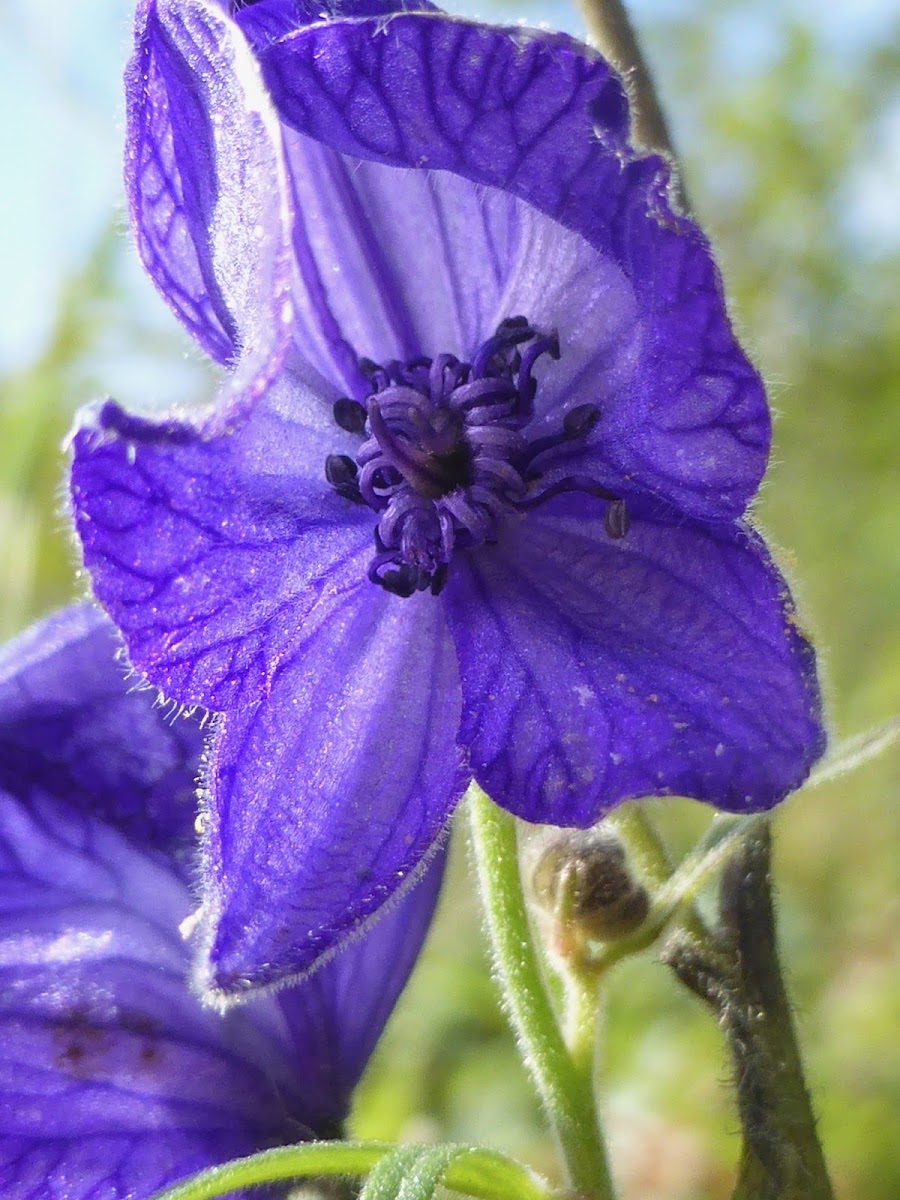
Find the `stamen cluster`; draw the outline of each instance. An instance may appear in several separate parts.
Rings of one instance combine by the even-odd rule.
[[[343,398],[334,405],[334,419],[341,429],[366,436],[354,460],[348,455],[329,455],[324,468],[328,481],[346,499],[367,505],[381,516],[375,529],[376,552],[368,570],[370,580],[403,598],[427,589],[437,596],[444,587],[455,549],[470,548],[495,539],[498,523],[511,513],[524,511],[564,491],[581,489],[610,502],[605,523],[610,536],[622,537],[628,529],[624,502],[589,479],[570,475],[542,489],[540,484],[549,451],[586,437],[601,415],[596,405],[579,405],[565,414],[560,433],[528,440],[524,431],[533,418],[537,382],[531,373],[541,355],[559,358],[558,337],[537,332],[523,316],[503,321],[492,338],[484,342],[469,364],[449,354],[378,365],[365,361],[361,364],[373,388],[364,404]]]

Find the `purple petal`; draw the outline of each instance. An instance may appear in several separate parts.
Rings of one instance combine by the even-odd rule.
[[[231,15],[254,50],[258,51],[300,25],[309,23],[316,18],[302,0],[257,0],[248,4],[231,0],[226,7],[231,10]]]
[[[127,117],[126,184],[141,257],[150,276],[189,331],[216,360],[229,363],[240,354],[244,364],[235,388],[262,389],[278,368],[287,345],[293,316],[290,295],[290,242],[292,215],[285,180],[278,124],[261,83],[257,65],[243,37],[217,5],[196,0],[143,0],[135,23],[135,50],[126,73]]]
[[[521,525],[508,527],[502,542],[461,560],[446,590],[448,615],[459,652],[464,701],[461,740],[471,748],[474,775],[497,802],[530,821],[589,826],[616,803],[630,797],[682,793],[733,811],[766,810],[801,784],[824,744],[813,651],[798,625],[789,590],[758,536],[747,528],[707,528],[672,515],[632,513],[631,530],[622,540],[610,541],[600,519],[587,518],[581,506],[557,501]]]
[[[165,719],[164,711],[153,706],[153,693],[126,686],[124,665],[116,660],[120,644],[112,624],[97,610],[86,604],[65,609],[39,624],[0,651],[0,788],[22,797],[44,793],[60,797],[122,830],[135,845],[175,852],[193,837],[195,803],[193,782],[198,771],[202,740],[198,724],[183,718]]]
[[[116,831],[48,797],[27,806],[0,792],[0,1187],[4,1200],[42,1200],[52,1194],[71,1200],[141,1200],[195,1171],[278,1143],[338,1134],[352,1091],[414,962],[431,917],[441,877],[442,856],[366,939],[361,939],[305,985],[221,1016],[202,1008],[186,986],[187,950],[177,926],[190,910],[187,888],[157,860],[141,854]]]
[[[127,185],[139,249],[148,272],[189,331],[220,362],[242,361],[232,392],[262,390],[276,371],[292,335],[309,365],[335,379],[357,380],[356,356],[337,327],[321,279],[308,270],[291,285],[290,245],[294,220],[277,122],[262,89],[249,45],[262,46],[302,21],[319,18],[305,5],[290,3],[260,3],[238,13],[241,30],[225,16],[220,5],[202,0],[144,0],[135,25],[135,52],[126,76],[128,111]],[[296,240],[300,252],[309,218],[298,214]],[[389,11],[385,6],[369,3],[358,6],[365,13]]]
[[[326,1129],[328,1115],[336,1121],[344,1116],[346,1102],[361,1075],[415,963],[431,921],[443,877],[445,854],[442,847],[429,861],[424,876],[364,933],[299,987],[280,990],[275,998],[283,1010],[291,1028],[298,1031],[296,1076],[303,1080],[304,1101],[309,1111],[316,1113],[315,1129]]]
[[[602,398],[611,405],[606,424],[595,432],[596,457],[632,478],[632,487],[658,494],[694,516],[733,517],[743,511],[764,470],[769,438],[769,419],[761,382],[737,345],[727,319],[721,284],[708,244],[694,224],[672,213],[666,196],[667,166],[658,157],[637,158],[626,144],[628,108],[620,81],[597,55],[565,36],[492,28],[436,16],[403,15],[384,22],[334,21],[312,26],[271,45],[262,54],[264,74],[280,116],[298,131],[345,155],[398,167],[449,171],[477,185],[502,189],[584,239],[615,271],[600,263],[594,290],[600,294],[617,276],[627,282],[633,319],[630,340],[616,363],[572,359],[585,388],[596,371],[611,373]],[[406,253],[410,273],[417,268],[418,240],[408,223],[395,229],[394,260]],[[531,269],[554,287],[558,259],[542,254],[534,258]],[[356,218],[361,237],[376,238],[381,219],[367,210]],[[477,252],[458,281],[463,291],[486,272]],[[565,325],[581,317],[566,302],[556,317],[564,345],[571,334]],[[535,293],[535,279],[519,293],[508,293],[509,316]],[[604,349],[606,314],[597,332],[585,330],[585,344]],[[614,287],[608,301],[620,302]]]
[[[208,781],[210,814],[204,889],[210,943],[207,985],[226,996],[302,975],[349,938],[423,869],[469,779],[455,744],[461,706],[455,656],[440,606],[425,594],[402,600],[374,588],[365,577],[365,561],[359,558],[332,573],[330,594],[322,596],[270,677],[265,697],[235,701],[224,716],[211,755]]]
[[[248,4],[231,0],[227,6],[233,10],[233,17],[255,50],[260,51],[272,42],[299,27],[321,21],[326,14],[320,0],[257,0]],[[390,0],[341,0],[339,7],[341,17],[387,16],[400,11],[433,11],[436,7],[427,0],[412,0],[397,2]]]
[[[324,478],[324,459],[350,437],[333,425],[327,434],[314,425],[322,398],[304,390],[299,380],[285,375],[248,420],[233,432],[205,439],[189,426],[156,426],[128,416],[111,403],[103,406],[92,425],[84,423],[73,437],[72,493],[76,524],[95,593],[121,630],[133,665],[180,702],[222,711],[239,695],[244,703],[264,692],[307,610],[329,591],[332,566],[371,544],[373,521],[370,511],[338,497]]]
[[[288,1113],[301,1111],[285,1061],[285,1043],[268,1011],[265,1022],[243,1012],[223,1019],[201,1008],[184,983],[188,957],[177,927],[192,907],[185,884],[157,859],[142,854],[118,832],[56,800],[32,798],[27,806],[0,792],[0,1188],[5,1200],[42,1200],[50,1194],[85,1200],[102,1194],[116,1200],[143,1198],[193,1171],[298,1135]]]
[[[460,705],[455,660],[439,607],[426,597],[404,602],[377,589],[366,578],[372,547],[373,514],[337,496],[322,474],[314,481],[309,474],[350,436],[320,422],[321,398],[287,375],[230,434],[205,438],[184,424],[153,425],[108,404],[74,436],[73,489],[76,519],[96,594],[119,623],[134,666],[179,700],[226,712],[206,779],[213,815],[205,908],[221,920],[214,948],[216,987],[235,992],[245,977],[256,986],[301,973],[356,931],[424,864],[466,782],[455,745]],[[358,838],[353,855],[338,859],[334,847]],[[349,623],[361,641],[344,648],[343,632]],[[250,876],[245,873],[247,855],[260,860]],[[354,752],[334,736],[340,726]],[[319,888],[321,870],[331,882]]]
[[[449,352],[467,359],[503,317],[509,275],[516,269],[519,241],[515,198],[490,190],[478,193],[467,181],[449,174],[424,171],[401,171],[356,158],[348,158],[288,129],[285,133],[285,148],[297,215],[293,239],[299,270],[309,294],[319,297],[316,321],[322,332],[316,343],[308,334],[298,338],[298,350],[319,369],[361,399],[369,390],[357,367],[358,355],[379,362]],[[326,346],[332,360],[329,367],[323,361]]]

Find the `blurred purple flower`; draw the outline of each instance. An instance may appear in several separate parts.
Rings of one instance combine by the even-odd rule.
[[[417,954],[440,883],[440,861],[366,939],[356,942],[307,983],[221,1016],[203,1007],[186,986],[190,955],[178,929],[192,911],[189,882],[194,813],[193,781],[202,740],[195,722],[165,720],[147,692],[128,692],[115,657],[116,638],[106,619],[85,605],[58,613],[0,652],[0,1192],[5,1200],[87,1199],[138,1200],[200,1168],[273,1145],[337,1133],[354,1088]]]
[[[128,77],[128,194],[144,266],[191,334],[228,372],[223,395],[210,414],[150,422],[106,402],[75,431],[72,502],[94,591],[121,629],[133,664],[171,698],[221,713],[204,780],[210,814],[203,865],[211,987],[229,993],[305,972],[420,870],[472,774],[501,805],[531,821],[588,826],[625,797],[680,793],[739,811],[769,808],[800,784],[824,745],[813,652],[798,625],[789,589],[755,531],[740,519],[764,472],[771,428],[762,383],[733,338],[711,249],[697,227],[669,207],[667,163],[629,148],[627,99],[618,76],[590,49],[562,35],[478,25],[433,12],[387,15],[384,4],[363,0],[328,20],[300,0],[268,0],[238,9],[204,0],[144,0]]]

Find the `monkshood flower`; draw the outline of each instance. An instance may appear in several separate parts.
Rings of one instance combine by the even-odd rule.
[[[0,652],[0,1192],[5,1200],[138,1200],[198,1169],[273,1145],[337,1133],[356,1083],[405,980],[430,920],[440,878],[440,862],[374,929],[299,988],[285,990],[222,1016],[204,1008],[188,987],[189,954],[178,929],[193,910],[188,887],[194,815],[193,779],[200,750],[198,728],[187,720],[168,722],[147,692],[128,692],[108,621],[84,605],[52,617]]]
[[[813,653],[798,624],[789,590],[759,536],[742,518],[765,469],[771,428],[762,382],[733,337],[709,243],[668,201],[668,164],[629,147],[626,91],[597,53],[563,35],[480,25],[433,12],[389,12],[376,0],[348,4],[338,17],[296,0],[225,6],[208,0],[143,0],[128,78],[127,188],[144,266],[189,331],[228,374],[212,411],[148,421],[108,401],[85,415],[73,438],[72,504],[94,593],[121,629],[133,666],[172,700],[220,713],[204,779],[208,816],[203,869],[207,986],[227,995],[306,972],[420,871],[471,776],[500,804],[529,821],[587,827],[624,797],[681,793],[737,812],[769,808],[800,784],[824,744]]]

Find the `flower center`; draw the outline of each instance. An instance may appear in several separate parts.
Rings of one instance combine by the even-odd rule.
[[[334,420],[342,429],[366,437],[355,456],[329,455],[324,466],[327,480],[345,499],[367,505],[379,515],[369,578],[393,594],[406,597],[429,588],[436,596],[444,587],[454,552],[494,540],[498,525],[508,514],[525,511],[565,491],[583,491],[607,502],[605,525],[609,536],[620,539],[628,530],[628,514],[623,500],[586,477],[570,475],[542,487],[550,453],[585,438],[600,419],[599,407],[585,403],[566,412],[559,433],[529,439],[525,433],[533,417],[537,383],[531,373],[540,356],[560,357],[557,337],[538,333],[523,316],[504,321],[467,364],[448,354],[377,365],[364,360],[361,364],[372,389],[364,404],[343,398],[334,405]]]

